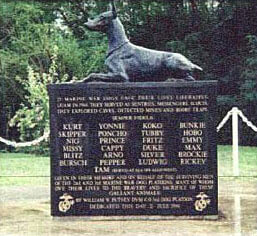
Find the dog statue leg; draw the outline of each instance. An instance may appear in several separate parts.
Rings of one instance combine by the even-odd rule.
[[[85,78],[78,82],[82,82],[86,83],[95,81],[106,82],[127,82],[128,80],[127,76],[125,74],[121,73],[113,74],[115,73],[102,74],[104,73],[93,73],[89,75],[89,76]]]
[[[192,77],[188,72],[186,76],[184,79],[186,81],[195,81],[195,79],[196,78]]]

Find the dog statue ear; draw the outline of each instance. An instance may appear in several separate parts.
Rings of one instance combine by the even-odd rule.
[[[114,18],[118,17],[117,16],[116,6],[115,5],[114,0],[112,0],[109,5],[110,7],[110,11],[114,12],[113,13]]]

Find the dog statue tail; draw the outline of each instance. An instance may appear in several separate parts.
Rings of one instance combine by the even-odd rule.
[[[203,71],[203,69],[199,66],[197,65],[192,63],[192,67],[194,71],[195,70]]]

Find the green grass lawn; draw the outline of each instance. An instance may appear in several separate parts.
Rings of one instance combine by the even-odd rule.
[[[257,176],[257,147],[239,147],[239,164],[240,176]],[[233,172],[232,151],[232,146],[218,146],[218,175],[221,176],[233,176]]]
[[[0,153],[0,186],[7,185],[45,185],[49,184],[50,168],[50,157],[43,157],[26,154],[20,153]]]
[[[32,184],[41,185],[49,185],[50,167],[50,157],[40,157],[27,154],[17,153],[0,153],[0,185],[34,185]],[[257,176],[257,147],[239,147],[240,157],[240,176]],[[218,176],[233,176],[232,157],[232,146],[218,146]]]

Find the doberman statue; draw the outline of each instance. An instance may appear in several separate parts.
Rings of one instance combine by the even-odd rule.
[[[170,79],[189,81],[195,81],[191,74],[195,70],[202,71],[202,68],[194,64],[181,54],[154,50],[149,49],[132,44],[127,37],[123,26],[117,15],[116,7],[113,1],[111,1],[109,10],[99,15],[93,19],[89,19],[84,25],[89,29],[95,31],[99,31],[107,34],[109,43],[108,48],[108,53],[106,57],[105,63],[108,69],[108,73],[92,73],[81,81],[84,82],[99,81],[104,82],[140,82],[163,81]]]

